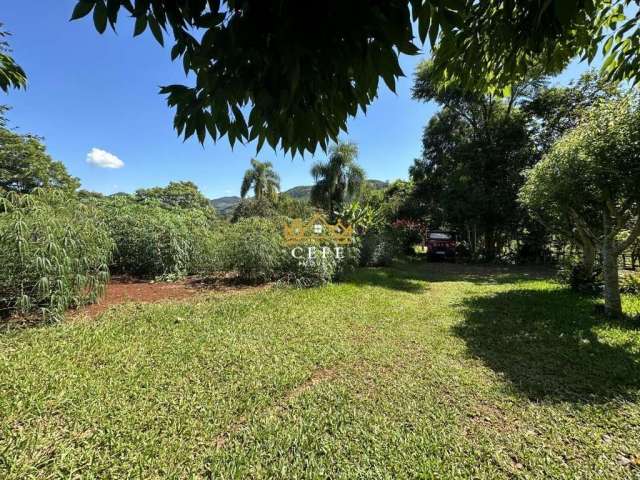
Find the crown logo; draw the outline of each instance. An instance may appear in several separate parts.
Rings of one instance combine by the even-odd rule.
[[[339,220],[334,224],[329,224],[322,214],[317,213],[306,222],[300,219],[293,219],[290,225],[284,227],[284,239],[286,244],[290,245],[302,243],[311,240],[319,240],[331,242],[341,245],[352,243],[353,229],[351,226],[346,226]]]

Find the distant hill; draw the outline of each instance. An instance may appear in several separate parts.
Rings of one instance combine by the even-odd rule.
[[[237,196],[228,196],[209,200],[211,204],[220,214],[224,215],[231,214],[233,210],[241,200],[241,198]],[[282,192],[293,198],[301,200],[309,200],[312,186],[297,186]],[[388,186],[388,182],[372,179],[366,181],[373,189],[383,189]]]
[[[241,201],[241,198],[237,196],[229,196],[225,197],[222,197],[210,200],[210,204],[215,208],[218,213],[223,215],[230,214],[238,203]]]
[[[297,186],[283,192],[284,193],[294,198],[304,200],[308,200],[310,197],[310,193],[313,186]],[[382,189],[386,188],[389,184],[388,182],[372,179],[367,180],[368,185],[375,189]]]
[[[285,194],[291,197],[296,199],[307,200],[310,198],[310,193],[313,186],[297,186],[283,192]]]

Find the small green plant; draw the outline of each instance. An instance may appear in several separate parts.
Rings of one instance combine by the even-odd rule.
[[[0,313],[7,315],[17,313],[25,315],[38,311],[44,319],[59,319],[67,308],[94,302],[102,295],[109,276],[108,266],[113,248],[113,243],[105,226],[94,208],[82,204],[72,195],[60,190],[46,190],[36,189],[32,194],[0,193],[0,296]]]

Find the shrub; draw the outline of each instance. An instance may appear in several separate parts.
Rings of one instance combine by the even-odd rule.
[[[286,260],[283,264],[284,268],[281,273],[281,280],[287,283],[300,287],[311,287],[330,283],[337,273],[340,261],[335,257],[335,251],[331,249],[325,249],[324,251],[320,248],[313,250],[311,257],[306,253],[308,248],[314,245],[299,245],[305,253],[304,258],[296,259],[288,252]]]
[[[601,268],[594,268],[592,273],[586,272],[582,264],[569,259],[561,265],[558,271],[558,281],[568,286],[572,289],[579,292],[595,294],[600,293],[603,287],[602,272]]]
[[[254,282],[267,281],[274,279],[277,273],[282,271],[282,267],[285,261],[284,257],[286,253],[283,247],[282,228],[279,222],[257,217],[253,217],[240,220],[227,228],[222,239],[220,255],[226,269],[237,272],[242,280]]]
[[[102,295],[109,276],[108,265],[113,247],[113,243],[106,228],[94,208],[82,204],[73,196],[60,190],[54,191],[36,189],[32,194],[0,193],[0,266],[0,311],[6,315],[16,311],[23,314],[39,311],[45,319],[58,319],[67,308],[93,302]]]
[[[361,240],[360,257],[360,265],[365,266],[384,266],[389,265],[397,253],[398,247],[391,234],[384,232],[371,232],[363,236]]]
[[[157,201],[136,202],[127,196],[106,199],[99,202],[107,225],[117,247],[112,264],[112,271],[142,277],[162,277],[166,279],[177,278],[188,274],[203,273],[208,270],[217,270],[219,261],[213,248],[214,242],[215,223],[202,210],[163,206]]]
[[[272,218],[278,216],[278,213],[274,205],[270,200],[266,199],[256,200],[258,199],[243,199],[235,208],[231,220],[234,223],[246,218],[258,217],[265,218]]]
[[[397,248],[406,254],[413,255],[415,252],[413,246],[419,243],[426,243],[426,234],[427,230],[425,225],[421,222],[410,220],[404,220],[400,219],[393,222],[391,226],[392,241],[396,244]]]

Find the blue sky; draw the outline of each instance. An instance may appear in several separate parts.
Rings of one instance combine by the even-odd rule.
[[[192,180],[210,198],[238,194],[242,176],[255,152],[255,144],[238,145],[232,150],[225,138],[214,145],[209,140],[203,147],[194,138],[183,143],[172,128],[173,112],[158,91],[160,85],[188,82],[179,63],[170,62],[169,49],[160,47],[148,31],[134,39],[132,22],[124,16],[119,23],[117,34],[109,29],[103,36],[97,33],[90,18],[68,22],[75,0],[39,0],[36,14],[32,2],[15,2],[4,6],[0,20],[13,35],[10,39],[14,57],[27,72],[29,83],[27,91],[11,91],[8,95],[0,94],[0,103],[12,106],[9,116],[10,124],[21,132],[42,135],[52,157],[64,163],[72,174],[80,178],[83,188],[109,194],[118,191],[132,192],[139,188],[166,184],[173,180]],[[390,180],[407,177],[408,168],[420,153],[422,128],[438,106],[414,101],[409,97],[414,68],[425,56],[401,57],[401,65],[407,76],[399,81],[396,95],[389,91],[382,81],[378,99],[367,112],[349,121],[349,132],[344,138],[358,143],[360,151],[359,161],[371,179]],[[323,159],[324,155],[291,158],[265,147],[258,156],[260,160],[273,162],[281,177],[282,189],[311,183],[309,169],[314,161]],[[108,152],[124,162],[124,167],[115,169],[101,168],[87,163],[87,156],[94,148]],[[559,78],[563,83],[586,69],[586,65],[573,65]],[[100,160],[115,160],[98,150],[96,157]]]

